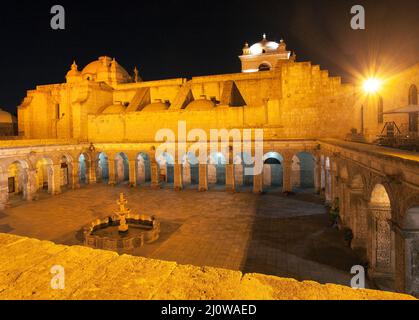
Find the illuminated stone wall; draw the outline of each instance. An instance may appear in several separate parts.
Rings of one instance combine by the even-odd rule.
[[[326,299],[349,300],[353,299],[366,300],[415,299],[408,295],[369,290],[355,290],[351,288],[333,284],[323,285],[311,281],[299,282],[295,280],[259,274],[243,274],[237,271],[208,267],[199,267],[126,255],[120,256],[114,252],[75,246],[70,247],[12,235],[0,234],[0,269],[4,272],[0,273],[0,299],[139,299],[143,300],[154,299],[180,299],[184,300],[195,299],[221,300],[240,299],[268,300],[277,299]],[[53,266],[64,267],[64,289],[51,289],[51,281],[54,276],[50,271]]]
[[[208,130],[212,128],[244,128],[264,127],[276,138],[313,138],[328,137],[343,138],[357,123],[356,119],[352,121],[356,101],[352,86],[342,85],[339,78],[329,77],[328,72],[308,62],[288,62],[271,71],[248,74],[243,73],[196,77],[191,80],[178,79],[110,85],[105,83],[85,80],[63,84],[43,86],[29,92],[19,109],[19,132],[28,138],[72,138],[84,141],[130,141],[153,140],[157,130],[163,128],[177,129],[178,120],[186,120],[188,129],[197,128]],[[216,102],[216,106],[210,110],[188,108],[189,102],[203,99]],[[142,111],[147,105],[156,101],[170,103],[168,110]]]

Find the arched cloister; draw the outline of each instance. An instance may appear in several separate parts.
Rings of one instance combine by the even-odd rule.
[[[263,169],[263,184],[265,187],[278,188],[283,187],[283,156],[277,152],[271,152],[266,153],[263,158],[264,162]]]
[[[89,167],[88,160],[89,158],[87,154],[85,153],[81,153],[79,156],[78,160],[79,162],[79,169],[78,173],[79,179],[80,184],[88,184],[89,182],[89,178],[88,173]]]
[[[174,158],[170,153],[166,152],[165,152],[158,156],[157,155],[156,161],[158,165],[159,169],[159,180],[170,184],[174,183]]]
[[[129,165],[128,156],[123,152],[119,152],[115,157],[114,162],[115,160],[115,182],[117,183],[121,183],[129,181]]]
[[[151,174],[150,159],[148,154],[144,152],[140,152],[137,156],[136,160],[137,180],[137,184],[141,185],[147,183],[151,181]]]
[[[199,185],[199,160],[197,156],[192,152],[189,152],[189,153],[183,156],[182,159],[182,174],[183,182],[185,186],[189,185],[193,185],[194,186]]]
[[[39,192],[42,191],[46,191],[50,193],[53,193],[53,170],[52,165],[53,167],[53,161],[49,158],[44,157],[37,160],[35,165],[36,169],[36,184],[37,188],[35,189]]]
[[[311,153],[307,152],[300,152],[293,156],[292,161],[291,170],[291,181],[294,193],[295,192],[305,191],[309,190],[314,192],[315,182],[315,158]]]
[[[26,199],[28,190],[27,191],[28,185],[28,167],[29,167],[27,162],[22,160],[17,160],[12,163],[8,165],[7,172],[7,178],[8,192],[9,198],[14,196],[20,199]]]
[[[108,183],[109,181],[109,163],[107,154],[104,152],[100,152],[97,156],[96,160],[98,165],[97,166],[97,170],[96,174],[98,183],[99,182],[104,182]]]
[[[388,192],[385,186],[378,182],[373,188],[371,193],[369,205],[369,241],[367,251],[370,267],[369,271],[371,276],[375,278],[386,278],[390,279],[394,276],[395,266],[395,244],[394,233],[391,229],[389,221],[391,220],[391,204]]]
[[[215,152],[210,154],[209,159],[207,175],[208,175],[208,185],[210,185],[225,186],[226,182],[226,164],[227,162],[225,156],[220,152]]]
[[[63,155],[60,160],[60,187],[68,188],[71,184],[72,162],[72,158],[68,155]]]

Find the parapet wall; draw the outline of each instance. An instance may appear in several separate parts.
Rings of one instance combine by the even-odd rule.
[[[32,239],[6,234],[0,234],[0,299],[139,299],[143,300],[154,299],[179,299],[186,300],[193,299],[224,300],[237,299],[241,300],[302,299],[335,299],[342,300],[353,299],[362,300],[415,299],[407,295],[369,290],[357,290],[337,285],[322,285],[312,281],[299,282],[295,280],[259,274],[243,274],[239,271],[235,271],[209,267],[199,267],[126,255],[119,256],[115,252],[91,249],[86,247],[57,245],[51,242]],[[58,265],[63,266],[65,274],[64,290],[51,288],[51,281],[54,276],[51,272],[51,268]]]

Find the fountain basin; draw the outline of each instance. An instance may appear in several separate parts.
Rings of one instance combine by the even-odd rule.
[[[84,239],[84,245],[93,248],[116,251],[119,253],[127,253],[131,252],[135,249],[141,247],[145,244],[151,243],[155,241],[159,238],[160,230],[160,222],[156,220],[153,216],[138,214],[134,214],[128,213],[125,218],[129,228],[127,232],[122,233],[118,231],[120,219],[118,215],[113,215],[102,219],[98,219],[92,222],[83,229]]]

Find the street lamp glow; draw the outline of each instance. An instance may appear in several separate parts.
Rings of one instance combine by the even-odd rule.
[[[381,85],[381,81],[378,79],[374,78],[370,78],[370,79],[365,80],[363,87],[365,92],[370,94],[374,94],[375,93],[380,89]]]

